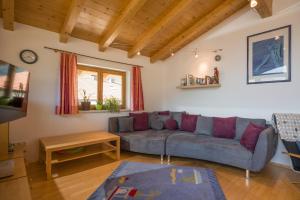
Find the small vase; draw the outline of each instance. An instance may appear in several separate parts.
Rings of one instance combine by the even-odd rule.
[[[90,110],[90,102],[81,102],[81,109],[84,110]]]

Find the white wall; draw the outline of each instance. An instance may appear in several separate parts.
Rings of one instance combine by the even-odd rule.
[[[162,98],[161,79],[161,73],[159,73],[162,68],[161,64],[150,64],[149,59],[143,56],[139,56],[133,59],[127,59],[127,54],[123,51],[115,49],[108,49],[105,53],[99,52],[97,44],[73,38],[71,38],[67,44],[58,43],[59,39],[58,34],[44,30],[16,23],[15,24],[15,31],[7,31],[0,27],[0,59],[5,61],[25,68],[29,70],[31,74],[30,81],[30,89],[28,111],[28,116],[10,123],[10,138],[12,142],[16,142],[23,141],[27,142],[27,156],[30,162],[37,159],[38,151],[38,139],[46,136],[93,130],[107,130],[108,116],[125,115],[126,113],[115,114],[107,113],[90,113],[80,114],[76,116],[63,117],[54,114],[56,103],[58,101],[59,85],[59,54],[42,48],[48,46],[76,52],[92,56],[104,58],[119,61],[132,63],[143,66],[142,75],[144,91],[145,107],[146,110],[159,110],[161,107]],[[130,71],[131,67],[113,63],[79,57],[78,62],[93,65]],[[24,64],[19,58],[19,52],[24,49],[32,49],[38,54],[39,58],[38,62],[32,65]]]
[[[246,8],[231,17],[223,23],[185,47],[165,62],[164,75],[164,109],[177,110],[185,110],[191,113],[200,113],[204,115],[215,116],[237,116],[263,118],[270,120],[272,113],[279,112],[300,112],[300,107],[299,103],[300,95],[299,91],[300,81],[300,61],[298,53],[300,52],[300,5],[288,9],[287,3],[293,4],[300,1],[292,1],[274,0],[275,16],[266,19],[262,19],[253,11]],[[247,49],[246,40],[247,36],[283,26],[289,25],[292,24],[292,59],[291,63],[292,69],[292,82],[246,85],[247,63]],[[176,86],[180,84],[180,80],[186,74],[192,74],[198,77],[202,77],[206,74],[213,75],[213,66],[218,66],[220,73],[221,88],[184,90],[176,89]],[[281,154],[282,144],[281,144],[273,161],[278,163],[289,164],[289,158]],[[215,54],[209,51],[213,49],[224,49],[221,53],[222,61],[218,63],[214,61]],[[198,59],[195,59],[192,51],[197,47],[200,52]]]

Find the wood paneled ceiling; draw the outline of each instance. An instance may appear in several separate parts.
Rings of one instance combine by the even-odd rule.
[[[59,33],[59,40],[62,42],[70,42],[69,36],[97,43],[99,44],[99,50],[104,51],[109,47],[116,48],[128,51],[128,57],[133,58],[139,51],[142,55],[150,57],[151,62],[168,58],[172,53],[177,51],[233,14],[249,4],[249,0],[50,0],[1,0],[0,7],[2,11],[0,15],[3,19],[3,28],[10,30],[14,29],[13,23],[14,21]],[[258,0],[257,10],[262,17],[267,17],[271,15],[272,0]]]

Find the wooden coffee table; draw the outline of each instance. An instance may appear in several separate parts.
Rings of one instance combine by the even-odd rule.
[[[40,139],[40,160],[45,162],[46,167],[47,179],[50,179],[52,176],[51,170],[52,168],[52,164],[55,164],[77,159],[99,154],[108,152],[115,151],[116,155],[116,160],[120,160],[120,137],[116,135],[106,132],[101,131],[97,132],[92,132],[80,133],[64,135],[49,137]],[[62,152],[62,150],[68,150],[79,147],[84,147],[78,152],[70,153]]]

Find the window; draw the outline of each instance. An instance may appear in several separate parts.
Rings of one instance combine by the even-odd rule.
[[[126,72],[111,70],[100,68],[94,67],[90,67],[79,65],[78,68],[78,97],[80,102],[83,101],[83,93],[84,89],[90,100],[92,105],[96,105],[98,101],[104,102],[108,98],[114,97],[118,99],[121,104],[121,108],[126,108]]]

